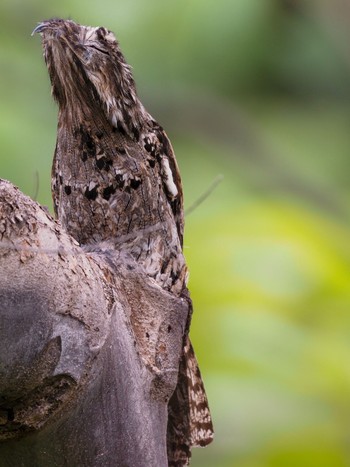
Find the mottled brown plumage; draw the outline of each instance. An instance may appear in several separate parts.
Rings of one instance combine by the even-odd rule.
[[[113,33],[102,27],[97,28],[81,26],[70,20],[52,19],[39,24],[35,31],[41,34],[45,58],[52,85],[52,93],[59,106],[57,141],[52,172],[52,186],[55,212],[64,227],[85,249],[116,249],[132,257],[144,270],[149,277],[166,290],[190,301],[186,285],[187,270],[182,248],[184,219],[181,180],[173,150],[165,132],[144,108],[137,95],[134,80]],[[206,397],[198,367],[186,330],[184,352],[180,365],[178,385],[169,403],[168,442],[169,465],[187,465],[192,445],[206,445],[213,439],[212,426]]]

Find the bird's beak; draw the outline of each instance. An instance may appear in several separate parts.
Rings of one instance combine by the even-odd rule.
[[[36,33],[37,33],[41,34],[48,26],[47,22],[41,22],[43,23],[39,23],[32,32],[31,35],[32,36]]]

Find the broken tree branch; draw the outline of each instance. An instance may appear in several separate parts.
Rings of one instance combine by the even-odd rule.
[[[124,466],[167,465],[166,441],[167,403],[176,385],[184,331],[188,317],[188,302],[164,290],[145,274],[132,259],[115,251],[85,252],[42,207],[23,194],[9,182],[0,180],[0,457],[2,466],[33,466],[62,465]]]

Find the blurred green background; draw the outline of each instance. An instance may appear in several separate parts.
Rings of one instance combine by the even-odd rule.
[[[192,336],[208,392],[216,430],[215,442],[205,450],[194,449],[192,467],[337,467],[350,465],[350,240],[350,181],[350,2],[343,0],[176,0],[103,0],[92,2],[56,0],[0,0],[0,177],[9,179],[29,195],[35,196],[39,179],[38,201],[51,207],[50,172],[55,142],[57,109],[50,96],[50,85],[42,57],[39,37],[29,37],[37,22],[54,16],[70,17],[84,24],[106,26],[116,33],[127,59],[133,66],[140,96],[150,112],[165,127],[173,143],[183,177],[186,206],[190,206],[220,173],[226,178],[209,198],[186,219],[185,251],[191,271],[190,286],[195,306]]]

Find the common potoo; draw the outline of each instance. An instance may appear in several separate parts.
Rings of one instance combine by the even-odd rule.
[[[113,33],[103,27],[85,27],[70,20],[52,19],[39,24],[34,31],[41,34],[45,59],[51,80],[53,96],[59,107],[57,139],[52,172],[52,187],[55,212],[62,225],[85,248],[112,248],[131,256],[152,280],[171,293],[184,297],[190,302],[187,286],[187,269],[182,250],[184,224],[182,187],[178,168],[172,147],[163,129],[145,109],[137,95],[133,76]],[[180,466],[188,464],[191,446],[204,446],[213,439],[212,423],[207,401],[197,362],[186,330],[184,349],[180,364],[177,387],[168,405],[168,449],[169,465]]]

